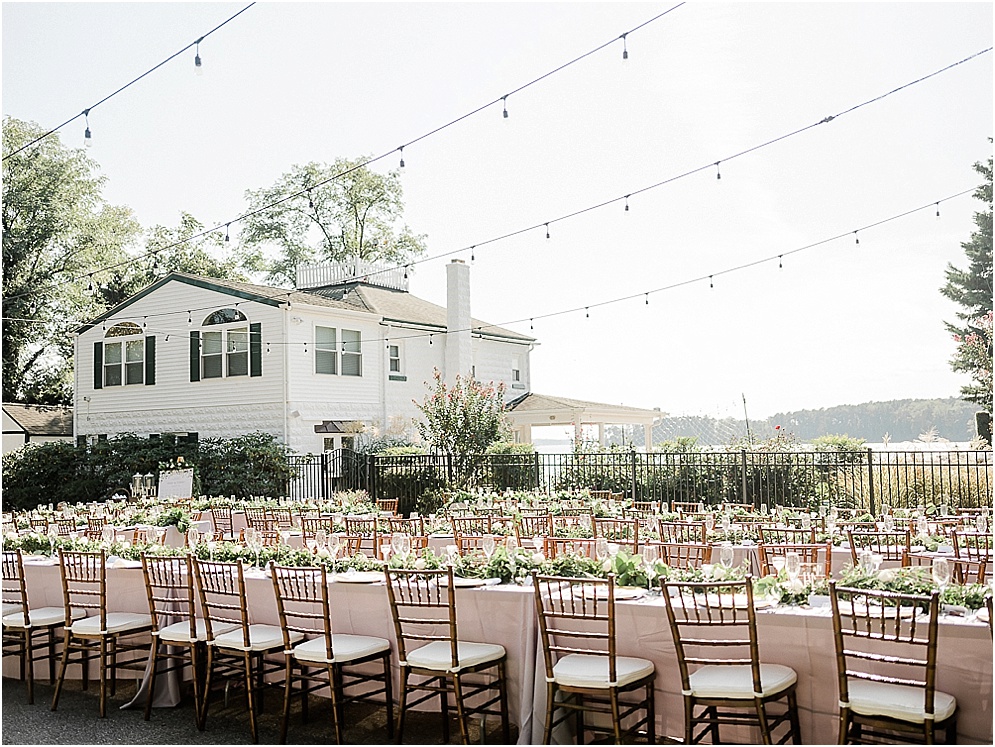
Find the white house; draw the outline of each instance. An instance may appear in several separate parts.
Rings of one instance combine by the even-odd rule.
[[[3,454],[18,449],[28,443],[45,443],[55,441],[73,440],[73,413],[71,408],[63,406],[29,405],[18,403],[3,403]]]
[[[384,428],[409,424],[419,413],[412,400],[422,401],[436,368],[451,382],[458,372],[484,382],[505,382],[507,402],[530,392],[529,356],[536,339],[470,317],[469,266],[455,259],[447,267],[447,309],[408,294],[405,271],[371,266],[315,265],[298,271],[298,291],[172,273],[75,331],[75,435],[92,439],[127,432],[143,435],[173,433],[195,438],[232,436],[259,430],[273,434],[299,453],[313,453],[350,444],[355,422]]]

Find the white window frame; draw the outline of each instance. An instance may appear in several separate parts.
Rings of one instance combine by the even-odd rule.
[[[105,341],[103,345],[103,364],[102,379],[103,387],[141,385],[145,384],[145,338],[143,330],[134,323],[124,323],[113,326],[105,335]],[[116,371],[117,382],[108,381],[108,374]],[[116,361],[110,361],[112,349],[118,351]],[[137,372],[137,376],[131,376],[132,372]],[[106,339],[112,337],[112,342]]]
[[[362,377],[363,371],[362,336],[361,332],[357,330],[340,329],[341,342],[340,365],[340,375]],[[355,364],[355,371],[351,370]]]
[[[388,342],[387,349],[387,363],[389,375],[404,375],[404,354],[403,345],[398,341],[393,342]],[[396,362],[396,368],[394,367]]]
[[[336,328],[322,325],[315,325],[314,332],[314,342],[315,354],[314,373],[321,375],[335,375],[339,374],[338,345],[338,332]],[[319,329],[330,332],[329,339],[319,340]],[[319,370],[319,362],[331,363],[331,370]]]
[[[201,326],[200,341],[200,380],[248,377],[251,369],[250,352],[250,326],[248,318],[239,309],[219,309],[206,317]],[[207,324],[209,319],[227,313],[235,319],[225,323]],[[213,370],[209,375],[207,367],[216,357],[218,361],[217,374]]]

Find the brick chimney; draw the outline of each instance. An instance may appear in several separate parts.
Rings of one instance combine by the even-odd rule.
[[[447,267],[447,327],[444,380],[449,386],[454,383],[457,374],[470,375],[472,366],[472,352],[469,271],[469,266],[459,259],[453,259]]]

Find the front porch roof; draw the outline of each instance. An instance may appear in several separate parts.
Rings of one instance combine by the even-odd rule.
[[[506,404],[506,412],[513,426],[567,425],[602,424],[640,424],[651,427],[656,420],[664,415],[659,409],[649,409],[580,400],[565,397],[545,395],[536,393],[528,393]]]

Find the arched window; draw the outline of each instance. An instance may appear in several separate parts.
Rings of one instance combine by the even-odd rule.
[[[202,379],[241,376],[249,376],[249,327],[247,317],[239,310],[232,308],[225,308],[213,312],[204,319],[202,326],[222,326],[222,329],[204,330],[201,334],[200,375]]]
[[[146,341],[141,327],[133,322],[121,322],[111,327],[105,334],[105,338],[124,338],[129,337],[133,339],[123,339],[103,343],[102,382],[104,387],[138,384],[144,384],[146,351],[145,346]]]

